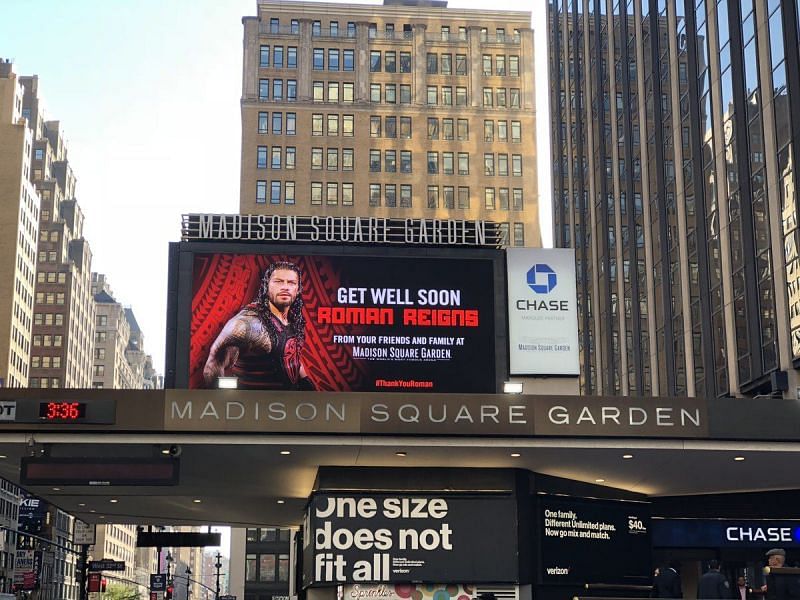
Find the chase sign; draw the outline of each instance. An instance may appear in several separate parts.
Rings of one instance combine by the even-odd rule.
[[[537,294],[548,294],[557,286],[557,275],[549,265],[545,264],[536,264],[527,272],[527,282],[529,287]]]

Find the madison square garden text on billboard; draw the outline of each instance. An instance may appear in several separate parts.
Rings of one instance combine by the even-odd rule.
[[[341,391],[496,392],[495,327],[495,260],[489,255],[473,259],[440,258],[422,254],[401,256],[296,254],[206,253],[193,253],[188,388],[216,387],[218,376],[237,376],[239,388]]]

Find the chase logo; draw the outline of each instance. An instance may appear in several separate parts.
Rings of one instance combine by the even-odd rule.
[[[547,264],[536,264],[527,272],[527,284],[535,294],[546,294],[551,292],[557,285],[557,275]]]

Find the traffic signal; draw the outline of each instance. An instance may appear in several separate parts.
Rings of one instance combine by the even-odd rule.
[[[169,584],[166,589],[165,598],[165,600],[172,600],[173,597],[174,587],[172,584]]]
[[[107,581],[104,577],[101,581],[101,592],[105,592],[106,590],[107,585]]]

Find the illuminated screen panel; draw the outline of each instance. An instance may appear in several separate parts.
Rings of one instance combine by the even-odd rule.
[[[234,254],[198,254],[194,257],[189,372],[189,388],[215,387],[219,376],[237,376],[239,389],[291,389],[333,391],[464,392],[495,393],[494,300],[494,265],[492,259],[460,259],[421,257],[404,257]]]

